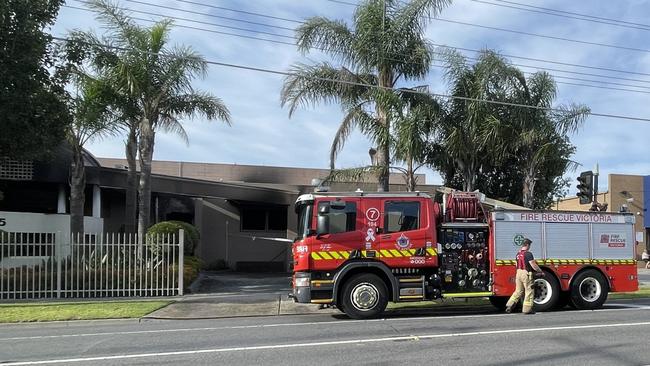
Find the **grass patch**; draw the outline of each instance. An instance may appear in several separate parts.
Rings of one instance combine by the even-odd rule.
[[[608,297],[610,299],[625,299],[646,298],[650,298],[650,287],[640,287],[638,291],[634,292],[626,292],[610,293]]]
[[[136,318],[141,317],[170,304],[172,301],[112,301],[106,302],[63,303],[59,302],[45,303],[5,304],[0,305],[0,323],[76,320],[107,319],[124,318]]]

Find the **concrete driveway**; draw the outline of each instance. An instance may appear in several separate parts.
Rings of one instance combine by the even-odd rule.
[[[192,293],[181,298],[176,302],[145,317],[145,318],[168,319],[205,319],[244,316],[259,316],[338,313],[336,309],[320,309],[319,305],[311,304],[297,304],[287,296],[291,288],[291,277],[287,274],[275,274],[245,273],[224,271],[216,272],[202,272],[199,278],[191,287]]]
[[[281,294],[286,295],[291,289],[291,275],[285,274],[267,273],[245,273],[225,271],[218,271],[216,272],[202,272],[197,280],[192,286],[192,292],[198,294],[207,294],[224,296],[229,295]]]

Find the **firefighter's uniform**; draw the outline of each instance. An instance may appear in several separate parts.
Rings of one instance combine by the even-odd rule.
[[[533,283],[534,281],[532,268],[529,263],[529,261],[534,259],[532,253],[522,249],[516,254],[516,275],[515,279],[516,287],[515,291],[507,302],[506,306],[509,310],[516,305],[523,296],[523,306],[522,313],[533,313]]]

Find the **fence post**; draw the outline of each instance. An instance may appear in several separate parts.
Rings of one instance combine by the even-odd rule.
[[[55,258],[57,265],[57,289],[56,294],[57,292],[57,298],[61,298],[61,274],[62,270],[61,265],[61,261],[62,239],[62,234],[60,231],[56,233],[55,242]]]
[[[183,296],[184,292],[184,283],[183,279],[184,269],[184,230],[180,228],[179,233],[179,272],[178,276],[179,276],[178,280],[179,286],[179,295]]]

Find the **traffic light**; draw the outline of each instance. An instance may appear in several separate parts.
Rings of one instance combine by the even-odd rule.
[[[577,195],[579,198],[580,204],[587,204],[592,202],[593,200],[594,189],[593,184],[593,175],[592,171],[586,171],[581,173],[577,179],[579,184],[577,186],[578,191]]]

